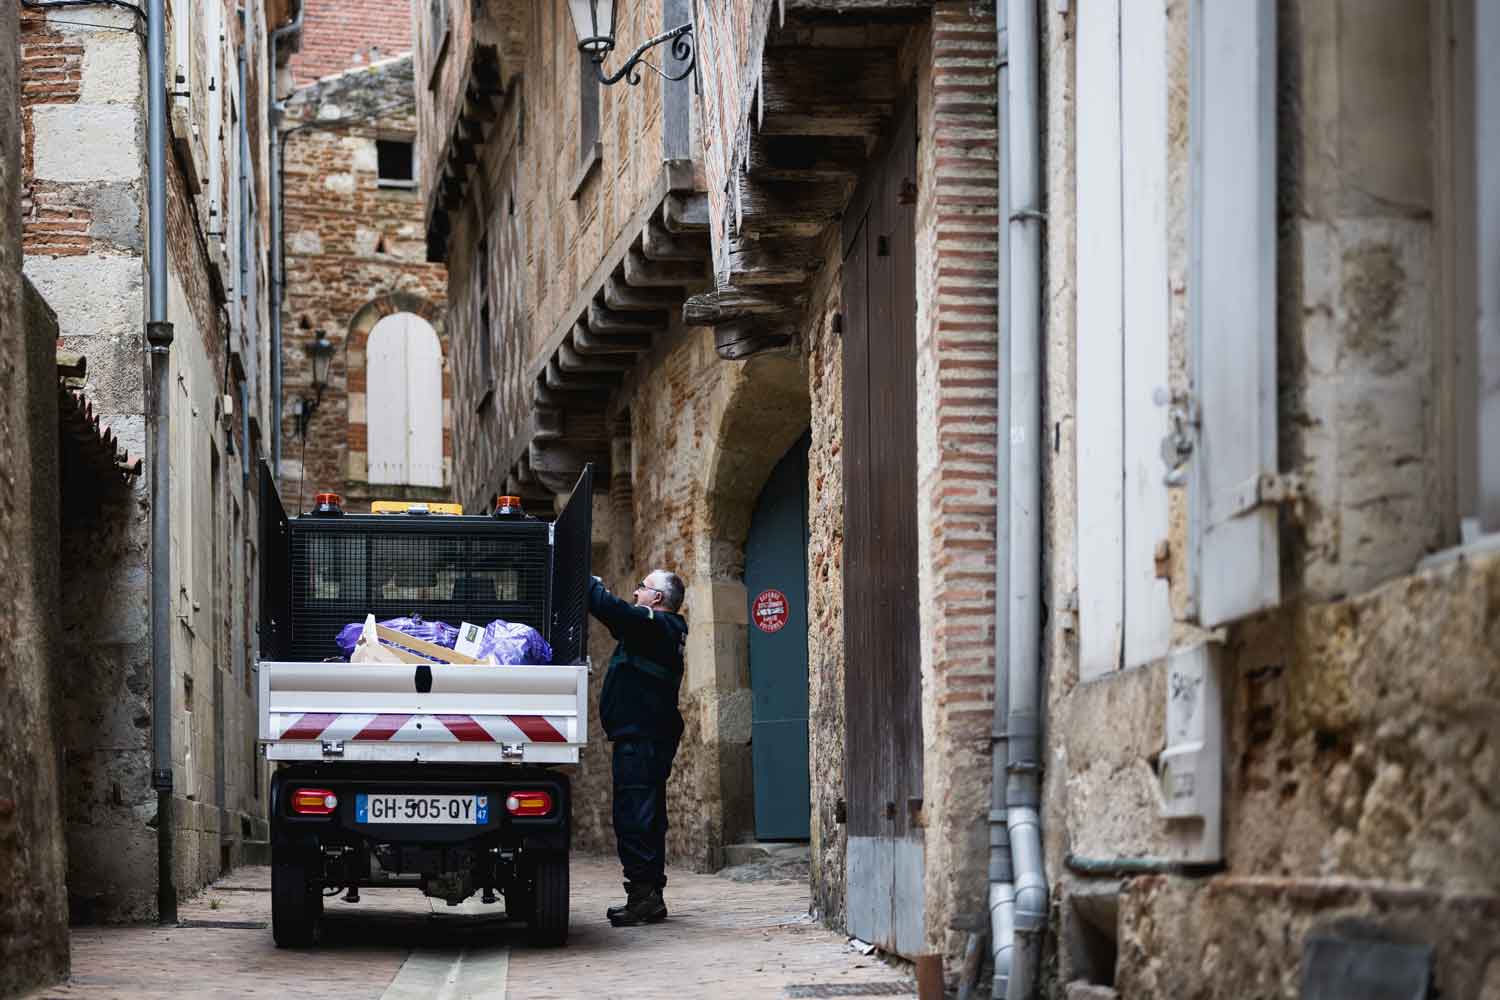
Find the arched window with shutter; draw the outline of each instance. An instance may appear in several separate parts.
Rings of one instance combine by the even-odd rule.
[[[418,315],[402,312],[382,318],[371,331],[367,346],[368,462],[370,483],[441,487],[443,483],[442,402],[442,356],[439,338],[433,328]]]

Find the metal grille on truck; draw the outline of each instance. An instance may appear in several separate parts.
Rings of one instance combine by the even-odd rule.
[[[546,636],[549,632],[549,577],[551,566],[547,524],[538,521],[506,522],[463,517],[461,530],[443,530],[445,518],[419,519],[408,515],[350,516],[335,518],[299,518],[291,521],[291,659],[311,662],[341,655],[334,639],[343,627],[373,613],[378,621],[416,615],[457,626],[463,621],[484,625],[498,618],[530,625]]]

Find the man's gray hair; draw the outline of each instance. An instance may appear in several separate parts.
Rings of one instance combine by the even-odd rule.
[[[658,582],[663,584],[660,590],[663,595],[663,602],[667,609],[675,612],[681,609],[685,595],[685,586],[681,578],[676,574],[670,571],[662,569],[657,569],[652,571],[651,575],[657,578]]]

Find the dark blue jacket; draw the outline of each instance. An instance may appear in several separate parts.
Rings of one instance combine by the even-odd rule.
[[[684,654],[688,627],[681,615],[671,611],[654,610],[627,603],[609,592],[597,578],[592,583],[589,596],[590,611],[619,642],[610,660],[600,697],[599,709],[602,725],[610,740],[649,739],[675,742],[681,739],[684,723],[678,708],[678,697],[684,670]]]

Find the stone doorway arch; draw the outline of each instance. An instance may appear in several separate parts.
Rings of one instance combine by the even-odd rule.
[[[755,505],[772,471],[812,423],[807,373],[800,358],[769,354],[726,369],[715,393],[711,413],[712,432],[700,475],[703,502],[696,507],[694,589],[690,603],[689,688],[707,701],[703,751],[709,758],[700,774],[718,787],[705,789],[704,801],[718,805],[708,847],[711,865],[721,863],[723,846],[754,837],[753,786],[747,599],[744,581],[745,546]]]

